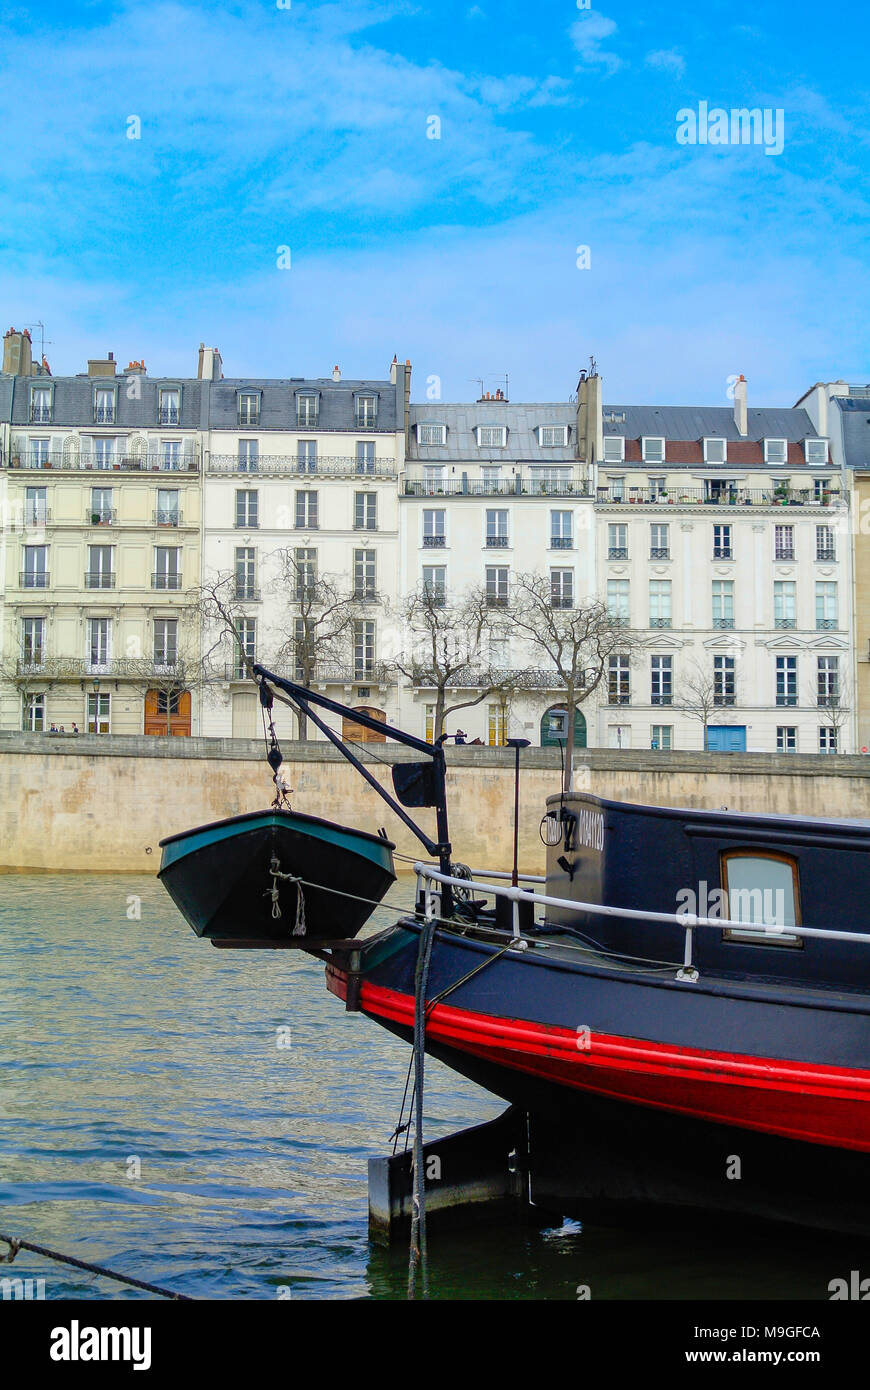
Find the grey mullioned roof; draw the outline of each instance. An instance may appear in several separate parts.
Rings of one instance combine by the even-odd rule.
[[[456,460],[477,460],[499,462],[515,460],[549,462],[576,462],[576,406],[569,404],[512,404],[504,401],[484,401],[475,403],[455,404],[411,404],[410,409],[411,436],[408,458],[416,461],[434,463]],[[508,425],[507,444],[502,448],[479,447],[474,430],[477,425]],[[541,448],[536,430],[539,425],[567,425],[569,429],[567,446]],[[447,425],[446,444],[442,446],[419,445],[415,426],[419,423],[438,423]]]
[[[181,388],[181,421],[175,428],[202,429],[201,411],[208,383],[197,379],[136,377],[136,395],[127,395],[132,374],[119,373],[112,377],[79,375],[70,377],[0,375],[0,385],[11,382],[14,391],[11,420],[13,425],[30,427],[30,389],[50,387],[53,393],[52,427],[88,428],[94,425],[94,388],[114,387],[116,391],[116,417],[113,426],[119,430],[159,429],[159,390],[169,387]]]
[[[741,435],[736,426],[732,407],[678,406],[642,406],[604,405],[603,410],[604,434],[636,439],[643,437],[662,437],[674,441],[697,441],[703,438],[722,438],[735,441],[758,441],[764,438],[785,439],[791,442],[818,437],[809,415],[803,408],[749,408],[747,412],[747,435]]]
[[[870,466],[870,396],[849,396],[847,397],[834,397],[832,402],[841,412],[844,459],[847,467],[865,468]]]
[[[354,420],[354,403],[356,395],[377,395],[377,424],[373,428],[378,431],[394,431],[402,427],[403,403],[397,407],[397,387],[388,380],[362,380],[342,379],[337,383],[331,377],[314,379],[301,378],[271,379],[226,378],[211,384],[209,423],[211,429],[238,429],[237,394],[241,391],[259,391],[261,395],[260,429],[297,430],[295,398],[297,394],[319,394],[320,402],[317,430],[360,431]]]

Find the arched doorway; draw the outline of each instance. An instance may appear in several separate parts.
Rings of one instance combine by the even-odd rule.
[[[191,696],[189,691],[152,689],[146,693],[144,715],[144,735],[149,736],[191,736]]]
[[[540,733],[542,747],[555,746],[566,741],[568,729],[568,712],[564,705],[555,705],[546,711],[541,720]],[[585,748],[587,744],[587,727],[585,718],[580,709],[576,709],[574,721],[574,748]]]
[[[357,742],[386,742],[386,736],[357,723],[345,716],[342,722],[342,737]],[[386,723],[386,712],[377,708],[362,705],[355,708],[361,712],[382,723]]]

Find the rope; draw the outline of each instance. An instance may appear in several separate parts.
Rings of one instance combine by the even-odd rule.
[[[271,858],[269,872],[272,878],[272,886],[265,891],[264,896],[270,896],[272,901],[271,914],[273,919],[277,920],[283,917],[279,902],[279,895],[278,880],[287,881],[297,886],[295,922],[291,934],[297,936],[306,935],[305,903],[303,891],[303,881],[300,876],[281,872],[280,861],[274,853]]]
[[[417,1274],[419,1266],[423,1300],[429,1296],[425,1201],[425,1176],[423,1146],[423,1102],[426,1010],[425,997],[436,927],[434,918],[424,921],[420,935],[415,973],[414,1058],[415,1088],[415,1130],[413,1150],[413,1190],[407,1297],[412,1301],[416,1296]]]
[[[194,1301],[191,1296],[176,1292],[157,1285],[116,1272],[106,1267],[74,1258],[40,1245],[0,1233],[0,1240],[10,1246],[10,1252],[5,1262],[12,1263],[21,1248],[45,1257],[146,1291],[155,1293],[173,1300]]]

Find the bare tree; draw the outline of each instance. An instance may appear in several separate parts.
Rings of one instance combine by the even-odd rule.
[[[627,655],[630,660],[640,641],[626,623],[596,599],[586,599],[574,605],[573,598],[555,590],[550,577],[539,573],[519,574],[514,581],[510,617],[514,629],[522,635],[530,647],[544,653],[552,665],[563,689],[568,718],[565,756],[564,791],[573,790],[574,727],[576,712],[607,680],[610,656]]]
[[[23,712],[33,696],[48,693],[53,687],[57,673],[57,662],[50,665],[43,660],[28,661],[23,658],[10,655],[0,655],[0,684],[11,687],[16,691],[19,697],[19,721],[23,721]]]
[[[820,674],[810,686],[808,691],[809,703],[817,706],[821,722],[830,732],[834,747],[837,752],[842,752],[842,732],[848,727],[852,702],[850,681],[838,671],[833,681],[827,680],[823,681]]]
[[[736,673],[734,691],[725,689],[724,675],[704,667],[697,661],[693,661],[689,669],[683,674],[676,704],[688,715],[702,723],[704,752],[708,750],[708,729],[714,710],[723,720],[729,717],[720,711],[736,703]]]
[[[395,613],[403,631],[409,637],[409,650],[400,652],[394,659],[395,668],[417,689],[432,689],[434,696],[433,738],[437,739],[443,732],[446,719],[458,710],[475,706],[496,694],[506,703],[523,681],[523,673],[495,667],[483,653],[484,639],[490,635],[498,635],[503,625],[503,614],[488,603],[485,589],[477,588],[452,596],[439,586],[422,583],[400,602]]]

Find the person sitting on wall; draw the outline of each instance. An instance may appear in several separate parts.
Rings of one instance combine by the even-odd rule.
[[[76,723],[74,722],[73,721],[72,729],[72,733],[76,735],[80,732],[79,731]]]
[[[59,731],[60,734],[65,734],[65,726],[61,725]]]
[[[466,744],[466,737],[465,733],[461,729],[457,729],[455,736],[455,745]]]
[[[59,732],[58,731],[53,721],[48,732],[52,734]]]

